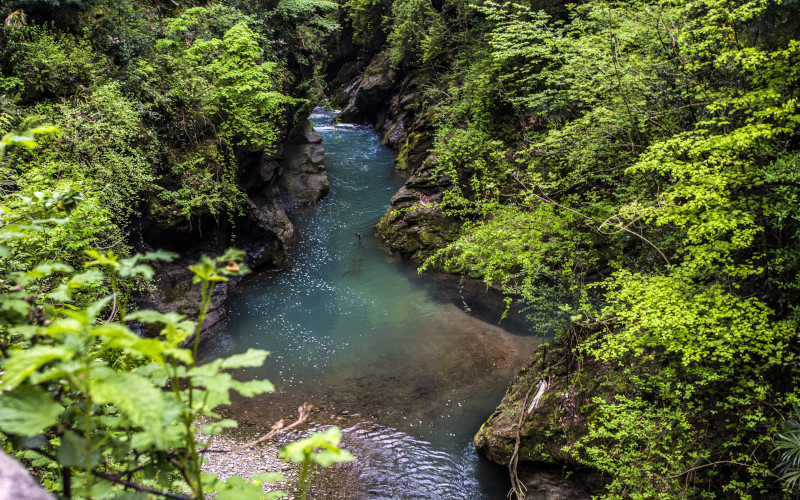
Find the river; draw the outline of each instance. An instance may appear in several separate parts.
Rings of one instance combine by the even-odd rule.
[[[316,112],[311,118],[322,138],[331,191],[315,208],[291,215],[294,224],[301,230],[302,243],[290,252],[291,269],[253,276],[237,288],[229,300],[229,316],[226,328],[204,344],[201,358],[234,354],[253,347],[271,351],[263,368],[236,373],[241,378],[267,378],[276,385],[276,392],[250,401],[235,397],[231,412],[241,423],[261,429],[282,418],[292,421],[297,407],[305,400],[316,406],[311,428],[323,428],[334,423],[343,429],[343,446],[354,453],[358,461],[324,471],[314,482],[315,498],[346,499],[504,499],[509,488],[508,471],[476,455],[471,443],[472,436],[497,405],[513,376],[527,361],[541,338],[511,332],[466,313],[437,291],[433,278],[418,275],[413,267],[381,250],[371,230],[404,180],[393,172],[393,152],[381,144],[375,132],[367,127],[332,124],[332,113]]]

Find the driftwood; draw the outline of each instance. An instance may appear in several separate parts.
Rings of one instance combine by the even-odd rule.
[[[275,437],[279,434],[295,427],[307,421],[313,410],[313,405],[305,401],[298,409],[298,419],[289,425],[285,425],[285,420],[281,419],[271,427],[271,431],[267,433],[255,440],[229,449],[211,449],[207,448],[199,451],[201,453],[225,453],[243,450],[255,446]]]

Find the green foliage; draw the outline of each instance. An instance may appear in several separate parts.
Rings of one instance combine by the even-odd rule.
[[[354,40],[361,43],[366,43],[370,41],[378,35],[381,28],[381,24],[386,16],[391,11],[392,3],[384,0],[348,0],[343,4],[343,8],[346,13],[347,21],[354,31]]]
[[[525,4],[475,2],[471,9],[437,13],[428,6],[395,1],[389,34],[396,65],[432,75],[421,84],[437,135],[427,165],[446,188],[440,208],[464,222],[462,235],[424,264],[480,278],[531,305],[534,314],[556,316],[543,322],[562,326],[586,367],[598,362],[608,372],[617,397],[593,401],[580,411],[588,420],[587,434],[570,450],[578,461],[607,473],[610,483],[601,498],[749,497],[780,496],[784,487],[771,472],[770,444],[784,413],[796,402],[798,272],[797,163],[797,5],[793,2],[697,0],[613,2],[591,0],[562,10],[545,1]],[[432,65],[418,42],[439,33],[440,65]]]
[[[335,427],[331,427],[322,432],[315,432],[309,437],[285,446],[281,451],[281,457],[296,463],[301,463],[298,499],[304,500],[308,497],[314,462],[326,468],[333,464],[356,460],[351,453],[338,447],[341,439],[341,431]]]
[[[405,61],[412,62],[423,62],[430,57],[444,29],[438,14],[429,0],[401,0],[393,3],[391,14],[393,18],[392,28],[387,37],[391,48],[390,57],[395,66]]]
[[[775,444],[775,449],[780,452],[780,459],[777,468],[782,478],[790,488],[795,488],[800,478],[800,411],[795,407],[795,414],[797,418],[788,419],[782,433],[778,435]]]
[[[237,477],[224,482],[213,475],[201,474],[201,449],[196,440],[199,417],[221,418],[215,408],[229,403],[231,390],[248,397],[275,390],[267,380],[240,382],[225,370],[262,365],[267,353],[258,349],[201,365],[196,363],[199,336],[215,284],[246,271],[241,250],[229,250],[215,259],[204,255],[191,269],[201,288],[201,311],[197,322],[188,321],[178,314],[142,310],[123,316],[119,322],[112,321],[117,310],[116,291],[82,308],[70,307],[73,291],[104,277],[98,266],[116,280],[153,276],[153,270],[143,262],[170,259],[174,256],[161,251],[120,260],[113,252],[87,251],[92,260],[83,264],[87,271],[77,272],[65,264],[43,265],[15,277],[16,288],[0,296],[1,326],[0,431],[40,467],[53,465],[61,477],[61,484],[50,483],[66,497],[111,498],[131,486],[158,494],[180,489],[189,491],[194,499],[215,493],[221,498],[264,498],[261,483],[278,479],[262,475],[249,482]],[[16,240],[41,230],[40,224],[61,223],[50,216],[59,210],[71,210],[79,196],[50,198],[40,194],[31,200],[13,223],[0,224],[0,240]],[[309,455],[324,466],[351,456],[338,448],[338,429],[311,438],[313,448],[324,446],[326,451]],[[63,285],[52,293],[37,297],[31,290],[56,273],[66,274]],[[128,327],[130,321],[156,325],[162,330],[159,338],[142,338]],[[205,428],[205,432],[215,435],[236,422],[226,421]],[[194,335],[191,351],[181,346]],[[121,356],[135,362],[121,364]]]
[[[597,398],[592,403],[596,419],[589,432],[590,438],[579,444],[578,451],[585,461],[612,478],[603,498],[652,498],[664,499],[681,498],[687,496],[686,485],[683,472],[695,464],[708,459],[707,450],[699,446],[697,440],[691,437],[692,427],[684,410],[676,407],[658,407],[645,400],[619,395],[613,403]]]
[[[118,226],[117,232],[148,211],[165,224],[175,224],[208,214],[231,217],[240,212],[243,196],[236,183],[238,163],[247,152],[273,151],[286,132],[301,123],[320,97],[319,64],[310,60],[323,54],[321,39],[337,27],[328,15],[337,5],[324,0],[304,2],[279,2],[274,5],[233,2],[202,7],[128,2],[74,3],[74,18],[65,23],[49,4],[34,5],[4,2],[1,8],[30,8],[27,26],[0,30],[0,92],[5,93],[0,108],[4,129],[23,128],[45,122],[58,124],[63,133],[35,156],[24,154],[8,163],[10,169],[3,173],[3,186],[32,191],[76,189],[97,201],[98,210],[108,210],[90,218]],[[111,227],[87,246],[103,247],[121,238],[109,238]]]
[[[222,136],[235,146],[245,145],[250,149],[256,151],[273,149],[279,133],[277,124],[282,113],[288,105],[294,104],[293,100],[276,91],[280,77],[276,63],[262,62],[262,51],[256,41],[256,35],[244,23],[239,23],[226,32],[223,39],[197,40],[185,52],[187,59],[196,65],[193,69],[199,69],[207,75],[207,88],[203,89],[203,108],[208,115],[224,115],[221,131]]]
[[[24,99],[30,101],[44,97],[63,96],[71,94],[79,90],[79,86],[85,86],[97,80],[99,76],[98,69],[92,49],[85,41],[75,36],[42,26],[29,25],[10,30],[0,30],[0,43],[3,49],[4,72],[7,76],[4,86],[11,84],[10,88]]]
[[[762,302],[754,298],[741,298],[724,290],[719,286],[701,286],[670,276],[643,277],[621,270],[603,284],[608,301],[605,311],[614,321],[614,335],[602,337],[591,349],[592,355],[603,360],[624,359],[629,355],[639,358],[654,350],[662,350],[677,357],[686,365],[698,363],[717,365],[719,370],[733,369],[740,363],[779,355],[787,347],[796,330],[789,321],[772,321],[773,312]]]

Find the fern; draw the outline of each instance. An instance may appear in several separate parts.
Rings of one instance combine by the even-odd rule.
[[[796,418],[790,419],[786,422],[784,433],[778,435],[775,445],[775,450],[781,453],[780,460],[776,468],[784,482],[791,488],[796,488],[800,479],[800,410],[794,405],[794,410]]]

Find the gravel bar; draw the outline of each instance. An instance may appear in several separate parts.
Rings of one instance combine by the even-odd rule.
[[[279,451],[283,444],[273,439],[242,450],[232,450],[233,448],[257,439],[258,434],[237,428],[224,430],[221,434],[212,437],[208,447],[212,450],[231,450],[224,452],[205,453],[208,462],[202,465],[202,473],[213,473],[223,480],[233,476],[248,478],[261,473],[280,473],[284,478],[283,482],[264,484],[264,491],[280,490],[286,492],[294,492],[299,472],[298,465],[283,460],[279,456]],[[208,436],[204,435],[201,430],[197,440],[205,445]],[[201,429],[208,420],[203,419],[199,423]],[[293,498],[292,495],[284,498]]]

